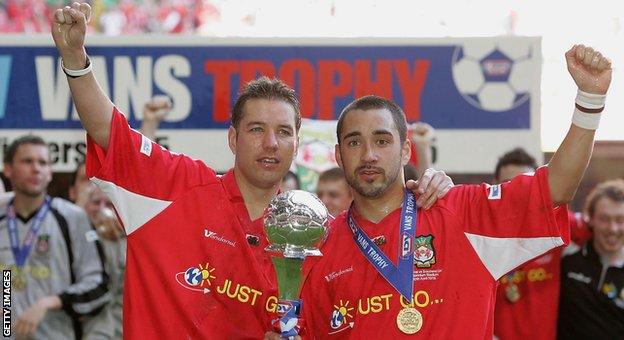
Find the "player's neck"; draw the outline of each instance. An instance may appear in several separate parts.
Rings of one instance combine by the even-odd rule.
[[[14,197],[13,204],[16,214],[22,217],[26,217],[30,216],[43,205],[45,198],[46,192],[42,193],[36,196],[26,195],[26,194],[15,191],[15,195]]]
[[[354,191],[354,199],[353,204],[359,215],[372,222],[377,223],[395,210],[401,207],[403,201],[404,185],[394,185],[385,192],[379,196],[373,198],[365,197]]]
[[[249,216],[252,221],[260,218],[271,200],[277,192],[279,187],[279,182],[268,188],[261,188],[248,182],[242,174],[235,169],[234,168],[235,179],[245,203]]]

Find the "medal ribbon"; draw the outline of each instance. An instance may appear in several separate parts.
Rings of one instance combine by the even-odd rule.
[[[18,229],[16,223],[16,214],[14,209],[13,202],[10,203],[8,209],[8,230],[12,251],[15,259],[15,263],[18,268],[23,267],[34,242],[36,235],[41,227],[44,218],[49,209],[50,197],[46,196],[43,204],[30,227],[21,247],[19,245]]]
[[[406,189],[404,193],[403,205],[402,206],[400,228],[400,240],[398,252],[398,264],[395,266],[392,262],[366,234],[358,225],[353,217],[351,205],[348,214],[348,223],[356,244],[362,253],[367,259],[386,280],[391,285],[410,302],[412,300],[413,292],[413,241],[415,237],[417,222],[417,214],[414,195],[411,191]]]

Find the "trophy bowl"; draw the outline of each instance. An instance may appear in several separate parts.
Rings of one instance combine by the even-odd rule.
[[[320,200],[315,195],[303,190],[291,190],[281,193],[272,199],[264,215],[264,226],[270,245],[267,250],[283,253],[285,257],[296,258],[302,258],[306,256],[321,256],[319,248],[326,239],[328,231],[328,210]]]

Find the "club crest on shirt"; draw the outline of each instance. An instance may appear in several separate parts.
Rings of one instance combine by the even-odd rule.
[[[42,234],[38,236],[35,248],[38,254],[47,254],[49,250],[49,241],[50,235],[48,234]]]
[[[422,235],[415,237],[414,248],[414,262],[417,268],[429,268],[436,263],[435,252],[433,244],[434,235]]]

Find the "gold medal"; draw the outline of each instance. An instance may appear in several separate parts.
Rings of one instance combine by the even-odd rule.
[[[505,289],[506,296],[508,300],[512,303],[513,303],[517,302],[521,297],[521,293],[520,295],[519,287],[515,284],[516,283],[510,282]]]
[[[397,325],[400,331],[406,334],[414,334],[418,332],[421,328],[423,324],[423,319],[422,315],[419,311],[414,308],[410,307],[411,308],[405,308],[400,311],[397,316]]]
[[[12,288],[16,290],[21,291],[25,289],[27,285],[27,281],[23,274],[20,270],[16,270],[12,278]]]

